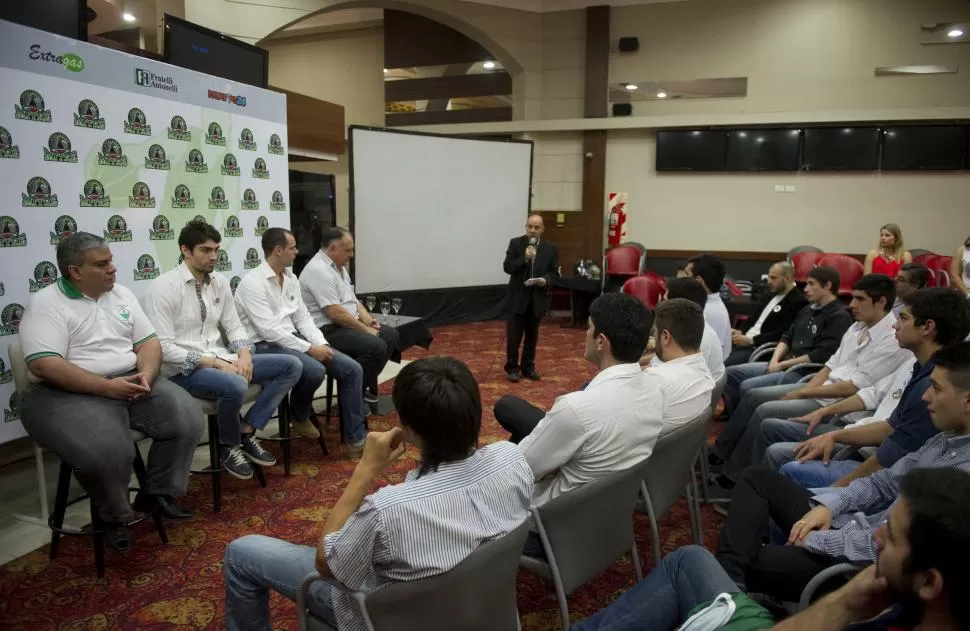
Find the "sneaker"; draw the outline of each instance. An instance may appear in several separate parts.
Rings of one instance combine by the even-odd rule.
[[[265,466],[274,466],[277,462],[275,456],[270,452],[263,448],[259,441],[254,434],[244,434],[242,437],[242,442],[241,446],[244,454],[250,461],[258,465]]]
[[[364,389],[364,401],[369,404],[375,404],[379,403],[379,399],[378,395],[374,393],[369,389]]]
[[[224,469],[236,478],[247,480],[252,478],[254,474],[252,466],[247,459],[246,455],[241,446],[232,446],[234,447],[220,446],[221,462]]]
[[[298,420],[293,422],[293,429],[295,433],[301,436],[314,439],[319,438],[320,434],[319,430],[312,421],[304,419],[305,420]]]
[[[359,443],[351,444],[347,444],[347,454],[349,458],[353,459],[357,459],[361,458],[364,448],[365,440],[361,440]]]

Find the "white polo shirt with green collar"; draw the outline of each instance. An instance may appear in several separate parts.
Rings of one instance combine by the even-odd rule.
[[[93,299],[79,292],[73,285],[61,278],[56,283],[37,292],[30,302],[21,322],[19,332],[21,344],[27,363],[42,357],[58,356],[83,369],[102,376],[114,376],[135,370],[137,362],[134,347],[155,336],[155,331],[133,293],[128,289],[118,284],[97,299]]]

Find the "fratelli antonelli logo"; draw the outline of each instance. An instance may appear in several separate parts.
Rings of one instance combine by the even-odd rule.
[[[147,136],[151,136],[151,127],[147,122],[146,116],[142,110],[138,108],[133,108],[128,111],[127,119],[124,124],[124,132],[126,133]]]
[[[198,173],[203,174],[208,173],[208,168],[204,161],[204,157],[201,151],[197,149],[193,149],[189,152],[185,167],[185,171],[189,173]]]
[[[109,138],[102,143],[102,151],[98,153],[98,164],[104,166],[127,167],[128,163],[127,157],[123,155],[122,147],[118,141],[112,138]]]
[[[239,221],[238,217],[234,215],[230,215],[227,219],[223,235],[225,237],[242,237],[244,233]]]
[[[55,220],[54,227],[54,231],[50,233],[50,245],[56,246],[64,239],[74,235],[77,231],[77,223],[73,217],[66,215],[62,215]]]
[[[230,286],[232,294],[234,295],[238,286],[241,281],[241,277],[237,276],[233,276],[230,281]]]
[[[151,194],[149,186],[144,182],[139,181],[133,186],[131,195],[128,199],[128,208],[155,208],[156,204],[156,200]]]
[[[219,146],[226,146],[226,141],[221,126],[216,122],[211,122],[208,127],[205,137],[205,141],[207,144]]]
[[[49,261],[42,261],[35,266],[33,273],[34,279],[28,279],[30,292],[36,292],[56,282],[58,278],[58,273],[57,268],[53,262]]]
[[[84,184],[83,193],[79,195],[79,203],[80,207],[96,207],[101,208],[111,206],[110,196],[106,195],[102,184],[99,180],[91,179]]]
[[[277,155],[284,155],[284,150],[279,135],[274,133],[270,137],[269,144],[267,149],[270,154]]]
[[[167,76],[159,75],[147,70],[136,68],[134,71],[134,81],[138,86],[153,88],[176,93],[178,92],[178,86],[175,82],[173,76]]]
[[[241,205],[241,210],[259,210],[259,203],[257,200],[255,192],[251,189],[245,189]]]
[[[282,193],[278,190],[274,190],[272,194],[271,201],[269,207],[271,211],[286,211],[286,204],[284,201]]]
[[[132,232],[128,230],[126,221],[121,215],[112,215],[107,222],[107,228],[103,234],[105,241],[112,242],[125,242],[132,241]]]
[[[4,408],[4,422],[7,423],[18,421],[20,420],[19,405],[20,401],[18,392],[14,391],[11,395],[9,401],[9,408]]]
[[[25,247],[27,244],[27,235],[20,233],[19,223],[12,217],[8,216],[0,216],[0,247]]]
[[[191,195],[189,187],[183,184],[180,184],[175,187],[171,202],[172,208],[189,209],[195,209],[195,202]]]
[[[142,254],[137,261],[137,266],[134,271],[133,281],[150,280],[159,277],[160,271],[156,266],[154,258],[150,255],[146,254]]]
[[[57,195],[52,193],[49,182],[45,178],[38,176],[34,176],[27,182],[26,193],[22,193],[22,207],[58,207],[58,202]]]
[[[100,117],[99,109],[96,103],[89,99],[83,99],[78,103],[77,113],[74,114],[74,126],[92,129],[105,130],[105,119]]]
[[[259,255],[255,248],[249,248],[246,253],[244,263],[244,269],[254,269],[258,267],[261,263]]]
[[[262,158],[257,158],[254,163],[254,167],[252,173],[252,177],[260,179],[269,179],[270,175],[265,160]]]
[[[256,145],[252,131],[248,128],[244,128],[241,132],[237,147],[242,150],[255,151],[257,146]]]
[[[221,187],[217,186],[211,190],[208,206],[209,209],[228,209],[229,203],[226,198],[224,190]]]
[[[6,128],[0,126],[0,159],[19,159],[20,157],[19,147],[13,144],[12,136]]]
[[[150,240],[174,240],[175,234],[171,227],[169,219],[163,215],[157,215],[153,220],[150,232]]]
[[[28,89],[23,92],[20,96],[20,103],[15,105],[15,118],[19,120],[24,120],[50,123],[52,119],[52,113],[45,109],[45,103],[41,94],[34,90]]]
[[[191,141],[191,133],[188,129],[186,122],[182,116],[177,115],[172,117],[169,128],[167,130],[167,137],[172,140],[187,141]]]
[[[223,272],[232,270],[232,266],[230,260],[229,260],[227,251],[220,249],[217,255],[217,259],[214,270]]]
[[[221,170],[221,175],[232,176],[240,176],[240,171],[235,156],[231,153],[227,153],[223,159]]]
[[[257,223],[255,229],[255,236],[262,236],[269,228],[269,223],[267,217],[261,216],[257,218]]]
[[[152,144],[145,159],[145,168],[159,170],[170,170],[170,160],[167,159],[165,150],[160,144]]]
[[[47,147],[43,147],[43,160],[53,162],[62,162],[77,163],[78,159],[77,152],[73,151],[70,139],[64,134],[60,132],[55,132],[49,136]]]
[[[12,303],[5,306],[0,313],[0,336],[14,335],[19,332],[19,325],[22,320],[24,312],[24,307],[16,303]]]

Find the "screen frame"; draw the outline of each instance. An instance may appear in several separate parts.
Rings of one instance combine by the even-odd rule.
[[[739,173],[767,173],[796,172],[800,170],[803,151],[803,127],[796,127],[733,128],[725,130],[725,148],[724,171]],[[790,132],[797,131],[793,164],[790,168],[783,166],[774,166],[770,168],[743,168],[731,165],[733,138],[743,133],[754,135],[760,133],[776,134],[783,139],[794,137]]]
[[[0,16],[0,18],[25,27],[32,28],[56,35],[67,37],[81,41],[88,42],[88,20],[87,11],[88,9],[86,0],[69,0],[76,3],[77,13],[77,31],[76,35],[67,35],[44,29],[34,25],[24,24]]]
[[[163,19],[163,57],[165,62],[180,67],[185,67],[171,61],[170,54],[170,26],[195,32],[211,39],[218,40],[222,42],[249,52],[258,52],[262,58],[262,83],[256,87],[268,89],[269,52],[262,48],[246,43],[213,30],[166,13]],[[246,85],[250,85],[231,78],[219,77],[224,79]],[[200,71],[194,68],[189,70]]]
[[[825,173],[854,172],[859,173],[880,171],[882,140],[882,127],[878,125],[819,125],[815,126],[806,126],[803,130],[802,150],[800,157],[800,171],[807,173],[812,173],[816,172]],[[808,138],[810,133],[820,138],[820,132],[831,132],[847,128],[858,130],[875,131],[874,146],[874,158],[871,166],[859,167],[834,167],[830,166],[822,167],[806,168],[805,163],[806,152],[808,147]]]
[[[881,127],[880,148],[880,170],[888,172],[945,172],[962,171],[970,168],[968,161],[968,155],[970,155],[970,140],[968,140],[968,126],[964,124],[940,121],[935,124],[923,124],[907,125],[903,124],[893,125],[888,125]],[[916,129],[925,129],[929,127],[950,127],[963,130],[963,140],[962,163],[957,166],[942,167],[930,166],[911,167],[907,166],[885,166],[886,144],[889,132],[902,130],[909,131]]]
[[[727,128],[700,128],[698,129],[657,129],[655,139],[654,171],[662,173],[718,173],[726,171],[727,157]],[[700,132],[704,134],[719,134],[721,137],[721,153],[718,167],[712,168],[671,168],[667,167],[661,168],[659,159],[660,151],[660,140],[661,134],[687,134],[694,132]]]

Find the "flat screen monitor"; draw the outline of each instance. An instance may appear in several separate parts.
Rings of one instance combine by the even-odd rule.
[[[726,170],[733,171],[794,171],[798,169],[799,159],[799,146],[801,129],[750,129],[748,130],[732,130],[727,132],[727,147]]]
[[[268,51],[245,43],[217,32],[166,14],[164,34],[164,58],[167,63],[257,87],[266,88],[268,84]]]
[[[0,19],[87,42],[86,0],[3,0],[0,4]]]
[[[956,125],[920,125],[912,126],[886,127],[883,132],[882,170],[958,170],[964,167],[967,139],[965,127]]]
[[[875,127],[827,127],[805,129],[801,169],[808,171],[842,171],[879,170],[879,129]]]
[[[725,132],[718,130],[696,130],[692,131],[661,131],[657,132],[656,171],[720,171],[724,169],[725,161]]]

